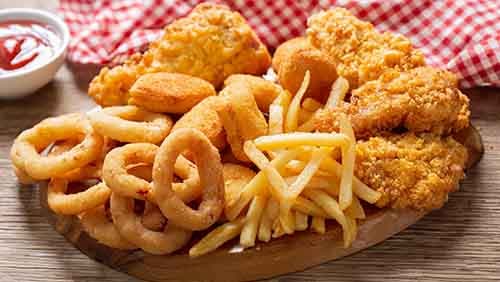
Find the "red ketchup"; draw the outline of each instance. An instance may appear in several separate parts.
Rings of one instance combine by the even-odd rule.
[[[49,26],[42,23],[26,20],[13,20],[9,21],[0,22],[0,75],[37,66],[46,62],[53,56],[57,47],[61,44],[61,40],[53,29]]]

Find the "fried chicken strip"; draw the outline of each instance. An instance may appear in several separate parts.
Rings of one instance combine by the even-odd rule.
[[[88,93],[97,103],[103,106],[108,106],[126,104],[128,100],[128,91],[134,82],[144,73],[163,72],[178,72],[202,78],[210,82],[217,88],[222,84],[225,78],[234,73],[243,73],[260,75],[265,72],[272,62],[268,51],[251,28],[240,14],[232,11],[227,6],[205,3],[196,6],[188,16],[177,20],[165,27],[164,34],[160,39],[151,43],[148,50],[142,55],[134,56],[122,65],[110,69],[105,67],[100,72],[91,82]]]
[[[464,177],[464,169],[467,158],[467,149],[451,137],[442,137],[427,133],[416,135],[412,133],[401,134],[373,137],[366,141],[358,141],[357,146],[355,173],[360,180],[369,186],[381,192],[382,196],[376,205],[380,207],[390,206],[394,208],[403,209],[430,210],[440,208],[446,201],[449,193],[456,190],[460,179]]]
[[[350,118],[357,138],[364,138],[380,132],[387,131],[397,128],[402,127],[415,132],[432,132],[438,134],[446,134],[456,132],[468,126],[469,122],[469,100],[457,87],[457,78],[453,73],[429,67],[419,67],[407,72],[387,71],[379,79],[365,83],[364,85],[352,91],[352,95],[349,102],[338,108],[320,110],[315,117],[315,125],[318,130],[326,132],[337,131],[338,127],[338,117],[340,113],[346,113]]]
[[[407,38],[387,32],[381,33],[375,30],[372,24],[359,20],[344,8],[335,8],[320,12],[312,16],[308,20],[307,36],[313,46],[323,51],[338,62],[337,69],[338,75],[347,79],[352,89],[356,88],[366,82],[378,78],[386,69],[393,69],[405,71],[425,64],[423,55],[420,51],[413,48],[411,42]]]

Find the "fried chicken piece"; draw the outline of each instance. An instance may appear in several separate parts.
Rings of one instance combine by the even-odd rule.
[[[226,87],[231,84],[236,83],[241,83],[242,87],[247,87],[254,97],[260,111],[267,113],[271,104],[275,99],[283,90],[279,85],[272,82],[256,76],[241,74],[236,74],[228,77],[224,82],[224,86]],[[226,91],[223,91],[219,94],[231,94]]]
[[[410,40],[402,36],[393,34],[388,32],[380,33],[368,22],[361,21],[344,8],[334,8],[327,11],[323,11],[311,16],[308,20],[307,36],[313,46],[323,51],[338,62],[337,73],[347,79],[352,89],[356,88],[366,82],[378,78],[386,69],[394,69],[405,71],[425,64],[423,55],[420,51],[413,48]]]
[[[446,134],[459,131],[469,125],[469,100],[457,87],[457,78],[453,73],[429,67],[419,67],[407,72],[387,71],[379,79],[368,82],[353,91],[349,102],[338,108],[321,110],[314,118],[317,130],[328,132],[337,131],[338,127],[337,119],[340,113],[346,113],[350,118],[357,138],[364,138],[382,132],[402,127],[415,132],[432,132],[438,134]]]
[[[214,146],[221,150],[226,146],[226,134],[224,130],[222,122],[217,113],[218,108],[222,107],[223,103],[220,96],[210,96],[199,103],[181,117],[174,125],[171,131],[172,132],[181,128],[194,128],[199,130],[204,133]]]
[[[129,92],[130,94],[129,104],[137,106],[153,112],[182,114],[188,111],[205,98],[216,95],[215,89],[210,83],[202,79],[184,74],[159,72],[160,73],[151,73],[142,75],[132,86]]]
[[[325,53],[313,47],[305,37],[299,37],[287,41],[280,45],[276,50],[273,57],[272,64],[273,68],[277,74],[280,84],[293,95],[297,92],[300,87],[306,71],[309,70],[311,75],[310,83],[305,95],[305,97],[310,97],[325,103],[333,83],[337,79],[336,62]]]
[[[225,100],[224,105],[218,108],[217,112],[225,130],[228,142],[235,157],[242,162],[250,162],[243,149],[244,142],[248,140],[252,140],[260,136],[268,134],[268,124],[263,114],[259,109],[252,93],[252,88],[248,87],[245,83],[232,83],[225,87],[221,92],[219,97]]]
[[[177,20],[165,27],[164,34],[161,38],[151,43],[148,50],[141,56],[136,56],[128,61],[123,65],[111,69],[105,68],[92,80],[88,93],[99,105],[108,106],[126,104],[128,100],[128,91],[137,78],[144,73],[161,72],[177,72],[199,77],[208,81],[217,89],[230,74],[243,73],[260,75],[266,71],[271,62],[270,54],[255,33],[240,14],[232,11],[227,6],[205,3],[196,6],[188,16]]]
[[[388,206],[399,209],[430,210],[440,208],[446,201],[449,193],[456,190],[459,182],[464,176],[464,169],[467,158],[467,149],[451,137],[442,137],[427,133],[417,135],[411,133],[373,137],[366,141],[358,141],[357,148],[355,171],[356,176],[364,183],[376,190],[381,192],[382,196],[376,204],[380,207]]]

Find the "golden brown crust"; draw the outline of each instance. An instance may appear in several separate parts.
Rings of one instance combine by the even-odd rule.
[[[134,105],[138,106],[150,111],[158,112],[182,114],[188,111],[198,103],[207,97],[216,95],[215,88],[208,82],[199,78],[187,75],[176,73],[169,73],[161,72],[159,73],[152,73],[141,76],[134,84],[130,90],[128,103]]]
[[[221,150],[226,146],[226,135],[221,121],[216,111],[222,104],[221,97],[215,96],[210,96],[199,103],[177,121],[171,131],[172,132],[181,128],[196,128],[206,135],[214,146]]]
[[[458,131],[468,126],[470,112],[468,106],[468,98],[457,89],[457,77],[450,72],[429,67],[420,67],[406,72],[400,72],[393,70],[385,72],[378,80],[368,82],[352,92],[351,103],[335,109],[322,110],[315,116],[316,128],[321,131],[336,131],[338,127],[337,118],[340,112],[349,114],[357,137],[362,138],[370,136],[380,132],[402,127],[415,132],[432,132],[438,134],[447,134]]]
[[[406,133],[373,137],[366,141],[361,141],[357,143],[355,174],[362,182],[382,193],[381,199],[376,204],[380,207],[388,206],[400,209],[430,210],[439,208],[446,202],[448,193],[456,190],[460,179],[464,176],[463,172],[467,158],[467,149],[451,137],[442,137],[431,134],[422,134]]]
[[[402,36],[387,32],[379,34],[370,23],[362,21],[353,16],[349,11],[343,8],[336,8],[320,12],[308,18],[308,27],[307,32],[308,38],[313,46],[325,52],[338,62],[337,73],[348,80],[352,89],[357,87],[368,81],[376,79],[387,69],[395,69],[401,71],[405,71],[425,64],[423,54],[418,50],[412,47],[410,40]]]
[[[273,59],[273,67],[277,73],[280,84],[294,95],[300,87],[306,71],[309,70],[311,75],[310,83],[305,95],[305,97],[311,97],[324,103],[328,97],[331,87],[337,76],[335,61],[326,54],[310,45],[306,38],[300,37],[288,41],[279,46]]]
[[[225,100],[224,105],[217,110],[217,112],[226,132],[227,140],[235,157],[239,160],[246,162],[250,161],[243,150],[243,145],[245,141],[254,139],[260,136],[267,134],[268,130],[267,122],[264,116],[258,107],[250,89],[245,84],[237,83],[232,83],[223,89],[220,94]]]
[[[205,79],[217,88],[221,85],[226,77],[234,73],[263,74],[271,64],[271,58],[266,48],[261,42],[255,33],[240,14],[232,11],[225,6],[205,3],[199,5],[187,16],[176,21],[165,27],[164,34],[160,39],[151,43],[148,49],[141,58],[111,69],[104,68],[100,73],[91,83],[88,94],[100,105],[107,106],[125,104],[128,99],[128,91],[137,78],[144,73],[161,72],[175,72],[187,74]]]
[[[279,85],[272,82],[256,76],[240,74],[236,74],[228,77],[224,82],[224,84],[226,87],[231,84],[237,83],[241,83],[242,87],[247,87],[254,97],[257,104],[259,108],[262,112],[269,112],[269,106],[280,93],[282,89]],[[220,94],[231,94],[224,91]]]

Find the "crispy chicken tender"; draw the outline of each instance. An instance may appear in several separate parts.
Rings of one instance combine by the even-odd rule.
[[[226,136],[222,122],[217,113],[218,108],[222,107],[223,103],[220,96],[210,96],[199,103],[181,117],[174,125],[171,131],[172,132],[181,128],[194,128],[199,130],[206,135],[214,146],[221,150],[226,146]]]
[[[88,93],[99,105],[108,106],[126,104],[128,100],[128,91],[137,78],[144,73],[163,72],[177,72],[199,77],[208,81],[218,88],[229,75],[236,73],[243,73],[260,75],[266,71],[271,62],[270,54],[255,33],[240,14],[232,11],[227,6],[205,3],[196,6],[188,16],[177,20],[165,27],[164,34],[161,38],[151,43],[148,50],[141,56],[136,56],[128,61],[123,65],[111,69],[105,68],[92,80]]]
[[[221,92],[219,97],[224,99],[224,105],[217,108],[217,112],[226,132],[227,140],[235,157],[239,160],[245,162],[250,162],[243,149],[243,145],[245,141],[254,139],[260,136],[268,134],[268,125],[264,116],[258,107],[252,92],[252,88],[244,83],[232,83],[225,87]]]
[[[210,83],[202,79],[184,74],[159,72],[157,73],[144,74],[134,83],[129,92],[130,94],[129,104],[138,106],[153,112],[182,114],[188,111],[198,103],[207,97],[216,95],[215,89]]]
[[[335,60],[331,58],[325,53],[313,47],[305,37],[299,37],[287,41],[280,45],[276,50],[273,57],[272,64],[273,68],[277,74],[279,82],[282,86],[293,94],[297,92],[300,87],[306,71],[309,70],[311,74],[311,78],[309,86],[304,97],[311,97],[325,103],[333,83],[337,79],[336,65]]]
[[[228,204],[233,203],[237,198],[247,183],[251,181],[256,174],[253,170],[245,166],[240,165],[231,163],[223,163],[223,173],[225,188],[225,213],[227,213],[229,206]]]
[[[376,204],[380,207],[388,206],[400,209],[430,210],[439,208],[446,202],[448,193],[456,190],[459,182],[464,176],[464,169],[467,158],[467,149],[451,137],[442,137],[428,133],[417,135],[411,133],[384,135],[377,137],[373,137],[366,141],[358,141],[356,158],[355,173],[360,180],[372,188],[381,192],[382,196]]]
[[[260,110],[267,113],[269,111],[269,107],[274,100],[281,92],[283,89],[279,85],[272,82],[256,76],[241,74],[236,74],[228,77],[224,82],[224,87],[234,83],[241,83],[246,87],[247,87],[254,97],[257,104]],[[220,94],[231,94],[224,91]]]
[[[457,78],[453,73],[429,67],[420,67],[406,72],[401,72],[393,70],[385,73],[377,80],[368,82],[352,92],[351,101],[338,108],[322,110],[314,117],[316,128],[321,131],[331,132],[338,129],[338,117],[340,113],[346,113],[350,118],[357,137],[362,138],[370,136],[380,132],[402,127],[415,132],[432,132],[438,134],[446,134],[459,131],[469,125],[469,100],[457,87]]]
[[[347,79],[352,89],[357,87],[368,81],[376,79],[387,69],[394,69],[405,71],[425,64],[423,55],[420,51],[413,48],[410,40],[402,36],[387,32],[378,33],[370,23],[359,20],[344,8],[335,8],[312,15],[308,20],[307,36],[313,46],[325,52],[338,62],[337,73]]]

